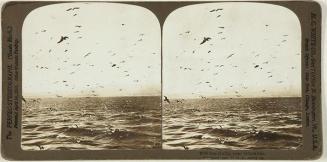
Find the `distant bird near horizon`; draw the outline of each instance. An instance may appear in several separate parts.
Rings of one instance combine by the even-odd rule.
[[[170,104],[170,101],[167,96],[164,96],[164,101],[165,101]]]
[[[24,97],[23,96],[21,97],[24,102],[25,104],[26,102],[26,101]]]
[[[208,99],[204,96],[200,95],[200,97],[203,99]]]
[[[183,146],[183,147],[185,150],[189,150],[189,147],[188,147],[184,145]]]
[[[39,147],[40,150],[44,150],[44,147],[38,144],[35,146]]]

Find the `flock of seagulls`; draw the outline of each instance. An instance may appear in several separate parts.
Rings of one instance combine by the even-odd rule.
[[[199,46],[192,46],[196,49],[190,49],[188,53],[186,49],[182,50],[181,55],[174,56],[177,59],[182,59],[190,57],[196,57],[203,62],[202,63],[194,64],[187,64],[187,61],[178,61],[182,64],[176,66],[180,68],[178,69],[184,73],[195,72],[201,76],[202,72],[206,77],[201,78],[202,81],[200,81],[194,84],[194,87],[189,87],[197,91],[196,89],[203,89],[198,86],[202,86],[213,89],[209,91],[221,91],[220,85],[214,85],[216,79],[220,80],[224,79],[224,76],[219,74],[225,73],[223,74],[226,75],[226,70],[230,71],[232,68],[235,71],[243,71],[244,74],[248,73],[242,69],[246,63],[241,65],[233,64],[236,60],[240,59],[240,57],[244,51],[236,52],[238,50],[235,50],[230,53],[225,54],[219,51],[214,45],[220,42],[220,41],[224,41],[228,38],[225,30],[228,30],[228,27],[221,24],[218,24],[216,28],[217,30],[217,35],[204,35],[200,39]],[[258,76],[264,74],[268,80],[273,83],[274,77],[274,71],[270,65],[278,56],[270,55],[270,58],[266,57],[269,56],[261,51],[257,51],[254,48],[251,54],[254,58],[252,64],[248,63],[247,67],[244,69],[249,69],[255,73],[258,73]],[[193,41],[197,42],[201,36],[196,34],[196,32],[188,29],[184,32],[179,33],[180,38],[184,40],[186,34],[188,39],[193,39]],[[233,89],[240,87],[239,91],[234,91],[234,94],[231,94],[236,98],[245,97],[242,93],[242,91],[247,91],[249,86],[243,83],[240,85],[236,85],[231,83],[230,87],[234,87]],[[215,14],[217,19],[223,18],[223,8],[217,8],[209,10],[209,14]],[[280,43],[276,45],[279,49],[282,44],[286,44],[289,36],[288,34],[281,34],[281,38]],[[283,84],[285,80],[280,80],[277,78],[275,82],[277,84]],[[257,92],[262,93],[267,93],[270,91],[266,89],[262,89]],[[191,93],[199,97],[203,98],[201,92]],[[270,24],[263,24],[261,28],[270,28]],[[164,101],[170,104],[170,102],[167,96],[164,96]],[[241,48],[247,42],[238,44]],[[221,55],[226,55],[225,59],[221,59]],[[294,70],[296,69],[293,65],[290,70]],[[207,73],[212,73],[212,77],[208,76]],[[265,60],[260,63],[255,60]],[[223,93],[231,95],[230,92],[225,92]],[[218,60],[221,64],[215,64]],[[267,41],[267,38],[263,39]],[[210,56],[207,54],[211,54]]]
[[[213,71],[211,79],[207,77],[208,81],[202,81],[198,82],[195,86],[202,86],[204,85],[215,90],[219,91],[219,85],[213,85],[214,81],[209,80],[212,79],[217,79],[216,76],[221,78],[224,76],[219,75],[226,69],[231,67],[235,69],[241,69],[241,66],[237,65],[227,64],[234,59],[238,59],[234,56],[240,55],[242,54],[235,52],[226,55],[225,60],[222,60],[222,64],[214,64],[214,60],[207,60],[207,58],[199,58],[204,61],[203,63],[203,67],[200,67],[198,73],[207,73]],[[229,28],[220,24],[216,27],[218,36],[213,35],[211,36],[205,35],[200,38],[194,38],[193,41],[199,41],[199,48],[207,48],[206,53],[213,55],[222,55],[212,47],[216,41],[224,41],[227,37],[221,35],[225,35],[225,30]],[[133,83],[139,83],[141,79],[137,78],[137,79],[130,77],[133,75],[127,70],[122,67],[127,63],[129,58],[134,58],[130,55],[122,60],[118,62],[109,62],[108,65],[113,69],[122,71],[123,76],[129,79],[133,79]],[[73,39],[68,35],[61,35],[57,40],[57,45],[59,46],[64,43],[68,44],[73,43]],[[270,64],[271,60],[267,60],[261,63],[252,63],[253,69],[264,71],[266,67]],[[214,14],[218,19],[223,17],[224,8],[217,8],[209,10],[209,14]],[[82,35],[84,26],[85,25],[77,24],[73,26],[80,30],[76,30],[72,33],[79,34],[78,39],[83,39]],[[81,7],[71,7],[66,9],[66,12],[72,13],[73,16],[76,16]],[[196,67],[181,65],[180,64],[179,69],[185,71],[185,72],[198,70]],[[66,87],[71,87],[69,88],[74,89],[73,83],[69,83],[69,81],[54,81],[53,84],[62,84]],[[75,63],[71,65],[77,68],[83,66],[95,67],[97,65],[91,64],[86,65],[79,63]],[[93,55],[93,52],[88,51],[81,55],[82,58],[87,59]],[[287,42],[288,34],[282,34],[282,39],[277,46]],[[144,40],[145,33],[139,33],[139,36],[134,45]],[[273,71],[266,71],[267,79],[274,79]],[[96,86],[94,85],[90,86],[90,84],[85,85],[86,88],[94,87],[99,88],[105,88],[104,85],[100,85],[97,82]],[[193,49],[191,54],[196,55],[201,55],[201,49]],[[44,70],[48,70],[50,67],[42,65],[35,65],[36,68]],[[259,58],[264,55],[261,53],[257,53],[255,50],[252,52],[255,58]],[[192,34],[192,30],[186,30],[185,32],[178,34],[181,35],[188,34],[188,35]],[[113,57],[119,55],[117,52],[109,51],[107,52]],[[235,92],[235,97],[242,97],[241,92]],[[90,90],[93,96],[97,96],[96,90]],[[77,70],[69,72],[70,75],[74,75],[78,72]],[[62,62],[67,63],[73,61],[67,58]],[[170,102],[167,96],[164,96],[164,101],[170,103]],[[49,49],[48,52],[54,55],[56,53],[51,49]],[[277,80],[276,83],[281,84],[285,81],[282,80]],[[70,49],[66,48],[63,52],[65,53],[69,53]],[[268,90],[262,88],[261,92],[265,94]],[[48,32],[48,29],[43,29],[40,31],[44,33]],[[55,68],[59,71],[63,70],[65,68],[59,67]],[[120,25],[124,27],[128,25],[122,22]],[[247,89],[248,86],[243,85],[242,89]],[[269,24],[264,24],[264,27],[269,28]],[[56,94],[56,97],[63,97],[62,95]],[[230,85],[230,87],[236,87],[236,85]],[[124,91],[120,87],[119,91]],[[152,68],[152,66],[147,66],[148,68]],[[292,67],[293,71],[295,68],[293,65]],[[199,94],[200,96],[204,94]]]
[[[80,69],[91,68],[94,70],[98,70],[101,72],[108,71],[114,71],[115,74],[120,73],[123,78],[137,85],[142,85],[142,78],[138,75],[134,75],[136,70],[130,69],[130,64],[134,64],[132,62],[138,59],[132,52],[128,53],[117,52],[112,49],[107,50],[107,54],[111,59],[107,60],[108,69],[104,69],[98,68],[96,64],[92,64],[89,60],[99,56],[92,56],[97,54],[96,52],[91,50],[84,53],[77,54],[71,52],[75,49],[70,49],[70,45],[74,45],[78,39],[83,39],[83,29],[89,27],[85,24],[75,24],[73,27],[74,32],[68,33],[62,33],[56,40],[56,36],[51,35],[50,40],[57,42],[52,48],[48,50],[48,54],[55,56],[60,52],[60,55],[58,55],[57,60],[58,61],[62,60],[62,64],[58,63],[56,70],[61,73],[67,73],[73,77],[78,73],[84,72]],[[97,90],[106,88],[105,85],[100,85],[103,84],[99,82],[97,83],[85,83],[85,88],[79,92],[87,96],[98,96]],[[71,89],[77,91],[74,89],[80,89],[81,87],[76,88],[74,80],[71,82],[69,78],[66,80],[56,80],[52,82],[54,84],[58,86],[63,86]],[[130,46],[137,46],[138,44],[142,45],[142,42],[147,38],[145,33],[138,33],[138,36],[134,43]],[[64,10],[69,14],[72,14],[72,16],[77,16],[82,8],[78,7],[71,7]],[[52,70],[55,68],[48,65],[38,65],[42,63],[38,61],[38,64],[33,66],[37,69],[42,70]],[[38,54],[44,54],[45,49],[39,49],[38,53],[32,55],[32,57],[36,58]],[[48,94],[52,94],[58,98],[65,96],[61,94],[53,94],[56,92],[48,92]],[[79,55],[81,59],[77,59],[83,61],[75,62],[77,60],[71,57],[72,53],[74,56]],[[120,23],[121,28],[126,28],[128,25],[128,23]],[[52,29],[41,29],[41,32],[45,34]],[[152,70],[155,68],[152,64],[145,67],[150,70]],[[124,91],[124,88],[117,88],[117,91]],[[157,52],[151,52],[150,55],[157,55]],[[65,68],[70,65],[68,64],[72,63],[70,68]],[[40,34],[39,32],[35,32],[36,36]],[[102,45],[98,42],[96,42],[97,45]],[[129,60],[135,59],[132,61]],[[128,91],[126,88],[126,92]]]

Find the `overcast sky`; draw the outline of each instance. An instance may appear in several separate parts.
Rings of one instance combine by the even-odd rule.
[[[161,40],[159,23],[156,17],[148,10],[137,6],[129,5],[106,3],[64,3],[42,7],[35,10],[30,13],[25,20],[23,28],[23,95],[27,97],[84,96],[118,96],[141,95],[160,95],[160,61],[160,52]],[[68,38],[60,42],[62,36]]]
[[[260,3],[212,3],[208,4],[193,5],[181,8],[171,13],[165,22],[163,29],[163,94],[171,98],[196,98],[201,96],[220,97],[270,97],[301,96],[301,32],[299,20],[291,10],[280,6]]]

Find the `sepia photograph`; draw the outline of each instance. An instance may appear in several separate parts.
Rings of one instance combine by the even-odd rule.
[[[24,21],[22,32],[22,123],[21,146],[23,150],[84,150],[131,149],[156,149],[161,148],[161,52],[161,31],[159,22],[154,14],[148,9],[133,5],[109,3],[64,3],[47,5],[37,8],[27,15]]]
[[[324,24],[323,5],[316,1],[181,1],[103,1],[99,2],[75,1],[6,1],[2,3],[1,19],[2,51],[2,73],[1,158],[5,160],[28,161],[51,160],[211,160],[310,160],[323,159],[323,122],[325,121],[323,81],[323,52]]]
[[[163,99],[163,149],[174,150],[219,149],[232,150],[268,150],[272,149],[285,150],[293,150],[302,147],[302,121],[301,116],[302,108],[301,99],[302,95],[301,72],[301,26],[298,17],[290,10],[284,7],[272,4],[241,2],[229,3],[212,3],[191,5],[177,9],[169,14],[163,26],[163,67],[162,71],[163,87],[162,91]]]

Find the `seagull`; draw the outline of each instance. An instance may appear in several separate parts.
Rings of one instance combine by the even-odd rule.
[[[189,147],[188,147],[184,145],[183,146],[183,147],[185,150],[189,150]]]
[[[182,101],[180,100],[176,100],[177,103],[182,103]]]
[[[212,39],[209,37],[204,37],[202,43],[201,41],[200,45],[203,44],[208,41]]]
[[[170,102],[168,98],[166,97],[168,96],[164,96],[164,101],[165,101],[170,104]]]
[[[231,54],[227,57],[227,59],[233,56],[234,54],[235,53]]]
[[[84,54],[84,58],[90,55],[92,53],[90,52],[85,55]]]
[[[69,38],[70,37],[65,36],[61,36],[60,40],[57,42],[58,44]]]
[[[44,147],[40,145],[36,145],[38,146],[40,150],[44,150]]]
[[[217,8],[219,9],[215,9],[208,11],[210,12],[214,12],[219,11],[224,9],[221,8]]]
[[[205,99],[207,98],[203,96],[199,96],[203,99]]]
[[[22,99],[26,104],[26,101],[24,97],[22,95]]]

